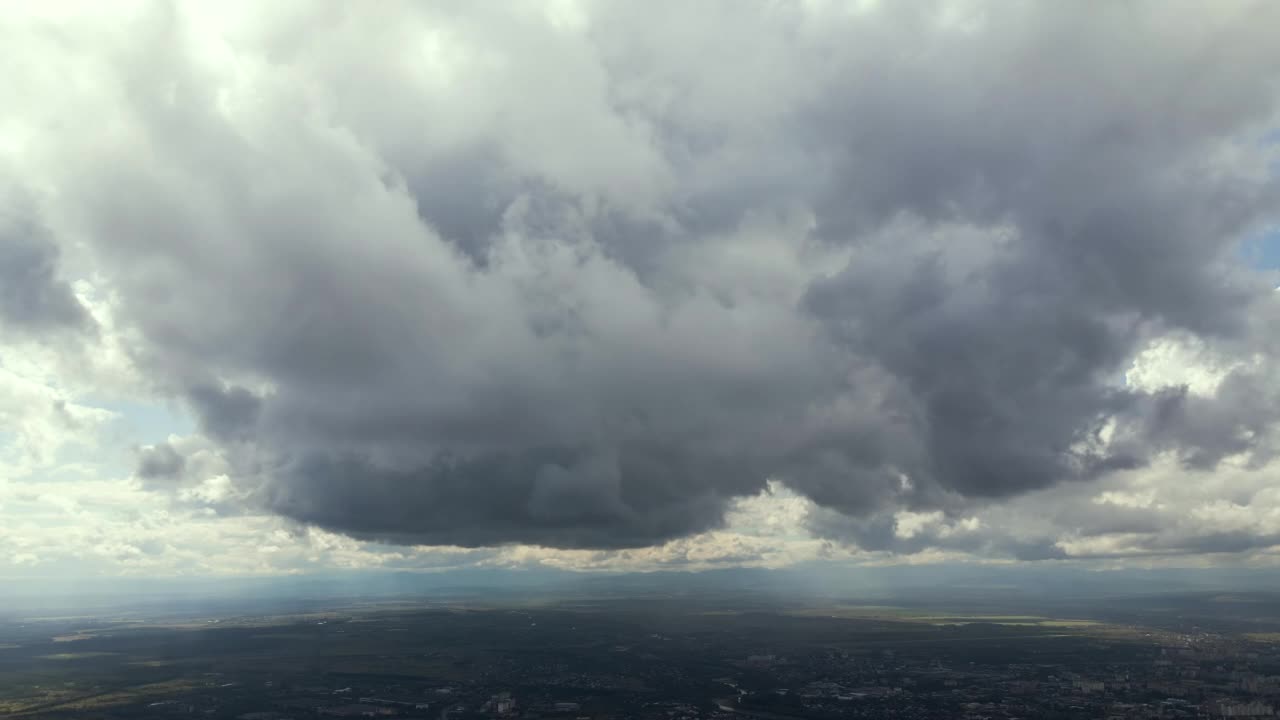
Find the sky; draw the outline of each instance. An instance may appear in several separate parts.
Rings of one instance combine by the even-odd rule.
[[[23,2],[0,13],[0,62],[7,85],[0,109],[0,578],[225,576],[473,568],[639,571],[751,567],[982,564],[1123,568],[1280,566],[1280,339],[1280,43],[1280,5],[1266,1],[1069,3],[780,0],[341,3]]]

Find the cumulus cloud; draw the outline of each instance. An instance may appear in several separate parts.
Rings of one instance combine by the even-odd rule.
[[[59,257],[74,257],[112,294],[113,319],[150,391],[185,402],[224,469],[181,486],[186,502],[240,503],[370,542],[471,546],[523,543],[569,549],[643,548],[722,528],[728,511],[777,480],[817,505],[809,527],[872,550],[955,546],[1035,558],[1073,554],[1057,537],[993,536],[982,508],[1100,482],[1167,457],[1186,471],[1207,472],[1229,458],[1261,468],[1271,457],[1277,388],[1264,318],[1275,316],[1274,280],[1242,265],[1239,245],[1276,220],[1279,51],[1268,32],[1280,16],[1272,3],[1222,3],[1188,12],[1156,1],[1098,9],[1062,4],[993,8],[981,3],[886,3],[858,10],[812,3],[534,3],[518,6],[387,4],[368,12],[302,2],[271,6],[140,3],[110,15],[7,17],[2,34],[24,64],[0,121],[23,139],[2,156],[42,200],[49,249],[0,254],[0,274],[27,282],[0,313],[65,323],[79,316],[56,279]],[[1224,369],[1209,384],[1126,374],[1170,337],[1208,349]],[[182,449],[163,444],[141,452],[137,474],[150,487],[188,470]],[[1267,537],[1264,525],[1237,522],[1228,532]]]
[[[918,513],[906,511],[851,517],[820,507],[812,508],[803,521],[816,534],[843,538],[863,552],[899,557],[945,553],[949,556],[1000,561],[1039,560],[1103,562],[1222,562],[1225,555],[1233,556],[1233,562],[1274,564],[1275,549],[1280,543],[1280,499],[1273,485],[1278,463],[1254,466],[1240,458],[1225,461],[1211,472],[1189,469],[1174,454],[1163,454],[1146,467],[1116,472],[1089,482],[1059,484],[1000,502],[970,508],[967,515],[937,511]]]

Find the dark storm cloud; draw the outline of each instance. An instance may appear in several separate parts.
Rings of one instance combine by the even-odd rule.
[[[845,521],[813,526],[884,550],[923,548],[944,538],[901,534],[889,513],[899,508],[947,513],[1140,466],[1166,450],[1203,469],[1230,455],[1267,453],[1273,424],[1271,378],[1246,372],[1208,396],[1125,385],[1123,375],[1143,347],[1174,332],[1242,356],[1266,352],[1257,318],[1276,301],[1263,277],[1238,265],[1237,243],[1276,218],[1274,149],[1257,142],[1275,125],[1280,56],[1269,30],[1280,18],[1278,5],[1231,3],[1194,12],[1154,1],[1110,6],[887,3],[873,10],[728,3],[591,4],[578,19],[570,11],[393,5],[378,13],[311,12],[226,19],[144,12],[98,60],[114,80],[102,104],[123,128],[109,142],[77,137],[75,163],[49,150],[66,214],[93,246],[148,376],[189,403],[204,433],[234,450],[236,480],[267,508],[299,520],[385,542],[480,545],[519,542],[569,547],[636,547],[718,526],[729,503],[777,478]],[[945,541],[1022,557],[1052,557],[1062,549],[1042,539],[965,539],[953,532]]]
[[[173,447],[166,442],[155,446],[141,449],[138,454],[136,472],[137,476],[145,481],[163,480],[176,478],[181,475],[185,467],[185,458]]]
[[[386,542],[480,546],[516,541],[561,546],[615,548],[644,546],[718,526],[724,499],[708,488],[701,497],[690,494],[689,487],[706,487],[705,477],[724,477],[740,470],[731,462],[681,457],[682,449],[625,449],[616,457],[600,457],[565,448],[540,448],[514,453],[489,453],[470,458],[439,456],[429,466],[398,472],[352,458],[332,460],[313,455],[283,472],[289,481],[272,487],[271,508],[303,521],[341,529],[358,537]],[[385,501],[391,495],[398,499],[393,505]]]
[[[494,238],[501,230],[502,214],[519,195],[519,186],[503,166],[499,151],[492,147],[467,147],[445,154],[405,178],[423,221],[430,223],[442,237],[479,264],[485,264]]]
[[[188,388],[185,393],[200,421],[203,432],[218,440],[229,441],[249,437],[260,410],[261,401],[248,390],[238,387],[223,388],[207,384],[197,384]]]
[[[856,240],[894,214],[1004,225],[1006,235],[974,247],[958,237],[893,236],[856,254],[842,273],[813,285],[807,304],[855,353],[874,357],[907,388],[891,411],[908,420],[923,452],[896,464],[963,496],[999,496],[1141,462],[1143,448],[1092,443],[1108,419],[1138,411],[1145,398],[1110,381],[1154,332],[1182,329],[1211,336],[1238,334],[1251,304],[1270,301],[1261,278],[1240,271],[1226,250],[1254,223],[1276,210],[1276,178],[1268,176],[1243,193],[1239,178],[1212,178],[1202,165],[1232,123],[1266,119],[1274,106],[1276,52],[1264,49],[1242,15],[1212,34],[1189,33],[1149,6],[1081,13],[1058,6],[998,19],[990,50],[939,48],[946,62],[931,53],[888,63],[887,73],[902,82],[858,85],[824,117],[848,130],[831,139],[847,155],[819,213],[819,231],[833,241]],[[1209,465],[1227,453],[1249,450],[1250,442],[1225,443],[1241,409],[1221,398],[1206,402],[1227,426],[1197,420],[1195,411],[1166,414],[1180,436],[1174,445]],[[1145,29],[1164,39],[1137,50],[1122,38]]]
[[[10,330],[27,333],[61,329],[83,330],[92,327],[91,319],[68,284],[59,274],[59,248],[27,203],[10,185],[0,183],[0,301],[0,323]]]

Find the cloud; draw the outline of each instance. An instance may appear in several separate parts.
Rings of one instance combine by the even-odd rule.
[[[186,462],[184,457],[175,450],[173,446],[166,442],[156,446],[142,449],[139,453],[136,472],[139,477],[145,480],[150,480],[177,477],[184,471]]]
[[[69,330],[80,331],[92,329],[92,318],[76,297],[70,285],[59,273],[59,247],[35,214],[34,208],[11,183],[0,181],[0,328],[12,334],[27,335]]]
[[[0,365],[0,428],[4,428],[0,444],[0,480],[17,479],[56,466],[70,448],[77,446],[92,448],[97,446],[103,438],[103,429],[117,415],[105,409],[75,402],[63,391],[27,374]]]
[[[984,559],[1104,561],[1111,560],[1157,560],[1186,562],[1189,557],[1216,558],[1211,562],[1222,563],[1224,554],[1236,555],[1235,562],[1265,561],[1280,545],[1280,497],[1273,486],[1277,462],[1256,467],[1241,457],[1225,461],[1212,471],[1188,469],[1174,453],[1157,456],[1149,466],[1117,472],[1088,482],[1059,484],[998,503],[972,508],[968,517],[954,517],[941,512],[882,514],[854,519],[824,508],[816,508],[804,519],[814,533],[841,538],[863,551],[885,553],[900,557],[941,551]]]
[[[1274,281],[1239,264],[1238,246],[1280,211],[1274,147],[1258,141],[1275,128],[1280,55],[1267,32],[1280,8],[1229,2],[1190,15],[1153,1],[1097,12],[1069,5],[1030,5],[995,13],[981,3],[887,4],[859,13],[805,4],[566,3],[575,11],[396,4],[369,14],[300,2],[267,12],[247,5],[143,4],[116,18],[9,19],[2,32],[40,73],[19,79],[0,121],[23,130],[22,152],[6,152],[24,183],[45,189],[51,249],[0,257],[0,271],[55,290],[23,289],[18,299],[59,298],[53,257],[73,255],[112,296],[112,319],[149,391],[185,402],[224,468],[180,483],[183,503],[238,503],[368,542],[472,547],[516,543],[586,551],[657,546],[724,528],[726,513],[776,480],[817,504],[816,531],[888,553],[941,545],[1028,558],[1072,554],[1056,537],[996,536],[982,509],[1099,482],[1167,457],[1196,472],[1237,457],[1262,466],[1272,455],[1276,378],[1252,358],[1274,355],[1262,318],[1275,314]],[[1173,337],[1204,345],[1232,369],[1209,385],[1124,380],[1144,351]],[[137,474],[150,487],[186,469],[180,451],[160,445],[141,454]],[[63,300],[40,300],[22,317],[71,317]],[[59,34],[24,32],[56,21]],[[92,116],[94,126],[51,120]]]

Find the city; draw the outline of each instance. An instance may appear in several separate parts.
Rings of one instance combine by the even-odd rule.
[[[0,708],[13,717],[85,718],[198,717],[273,720],[332,717],[653,719],[800,718],[1028,719],[1273,717],[1280,702],[1280,628],[1274,594],[1252,593],[1235,596],[1170,596],[1164,602],[1178,611],[1147,616],[1148,626],[1120,620],[1113,603],[1080,604],[1074,618],[879,605],[780,603],[692,597],[443,601],[379,600],[294,612],[265,609],[251,615],[140,620],[133,616],[8,620],[0,637]],[[1240,611],[1255,613],[1243,626]]]

